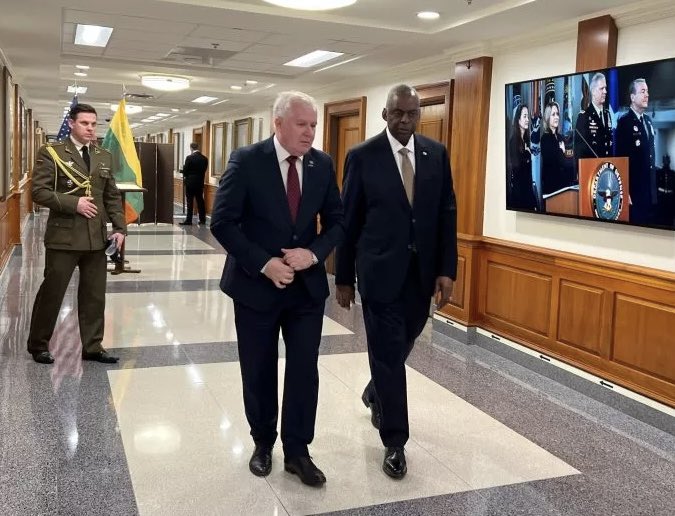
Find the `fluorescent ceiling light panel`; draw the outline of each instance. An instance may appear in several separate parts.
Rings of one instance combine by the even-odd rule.
[[[170,115],[166,113],[158,113],[154,116],[163,117],[167,117]]]
[[[171,111],[174,112],[178,112],[181,110],[177,108],[171,108]]]
[[[131,125],[130,123],[130,128],[133,129],[141,126],[143,124],[139,123],[132,123]]]
[[[357,60],[362,58],[364,56],[357,56],[350,59],[345,60],[340,62],[323,67],[314,71],[313,73],[317,73],[349,63]]]
[[[77,45],[81,45],[101,47],[106,47],[113,30],[113,28],[94,25],[89,25],[77,24],[76,29],[75,39],[74,43]]]
[[[417,17],[424,20],[434,20],[438,19],[441,15],[437,12],[431,11],[423,11],[417,13]]]
[[[217,97],[207,96],[201,96],[199,97],[194,99],[190,102],[196,103],[205,104],[207,104],[216,100],[217,100]]]
[[[145,75],[141,77],[141,83],[148,88],[164,91],[177,91],[189,88],[190,81],[186,77],[158,75]]]
[[[142,106],[136,105],[126,104],[125,107],[125,112],[127,115],[131,115],[140,113],[143,111]],[[118,110],[119,104],[110,104],[110,107],[111,111],[115,112]]]
[[[266,2],[275,5],[292,9],[314,11],[335,9],[353,5],[358,0],[263,0]]]
[[[72,85],[68,86],[67,91],[69,93],[81,94],[85,94],[87,91],[88,87],[84,86],[79,86]]]
[[[144,118],[146,119],[142,119],[141,122],[146,123],[151,123],[155,121],[149,118]]]
[[[252,80],[246,80],[246,84],[249,85],[254,85],[258,84],[258,81]]]
[[[86,65],[75,65],[76,68],[80,70],[89,70],[90,68],[90,66]]]
[[[225,99],[221,100],[212,104],[213,106],[221,104],[225,102],[229,101],[229,99]]]
[[[242,86],[236,85],[232,85],[229,87],[233,90],[241,90],[242,88]]]
[[[285,66],[302,67],[306,68],[315,66],[319,64],[334,59],[344,54],[342,53],[334,52],[323,50],[316,50],[284,64]]]
[[[74,72],[74,75],[78,77],[86,77],[87,75],[87,73],[81,72]]]

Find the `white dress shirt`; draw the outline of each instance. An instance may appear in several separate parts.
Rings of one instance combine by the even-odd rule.
[[[82,149],[85,145],[86,144],[81,143],[75,139],[71,134],[70,137],[71,141],[74,145],[82,158]],[[91,157],[91,147],[90,145],[86,145],[88,147],[88,151]]]

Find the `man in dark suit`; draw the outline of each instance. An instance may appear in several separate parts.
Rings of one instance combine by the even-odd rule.
[[[654,131],[651,119],[645,112],[648,106],[649,96],[648,87],[645,79],[636,79],[631,82],[629,91],[631,103],[630,108],[619,120],[617,124],[617,135],[616,156],[629,157],[629,187],[630,205],[629,218],[632,223],[645,224],[653,223],[656,215],[657,193],[657,185],[655,163]]]
[[[246,414],[255,446],[249,465],[251,472],[259,477],[269,475],[272,465],[272,448],[277,437],[278,398],[277,389],[278,338],[280,328],[287,349],[281,425],[285,470],[298,475],[304,484],[320,487],[326,478],[309,457],[308,446],[313,440],[319,381],[317,364],[325,301],[329,293],[324,261],[344,236],[343,213],[332,160],[327,154],[312,148],[317,120],[317,106],[312,98],[300,92],[286,92],[279,95],[273,107],[274,136],[264,141],[233,152],[216,195],[210,230],[228,253],[221,281],[221,289],[233,299]],[[317,235],[317,215],[320,219],[321,232]]]
[[[347,310],[355,299],[354,285],[356,275],[362,301],[372,379],[363,392],[362,400],[372,411],[371,421],[379,430],[385,449],[383,471],[391,477],[402,478],[407,472],[404,446],[409,438],[405,362],[428,318],[431,298],[434,292],[439,296],[439,306],[446,304],[450,298],[457,268],[456,205],[447,150],[442,144],[414,133],[420,116],[420,100],[416,91],[408,85],[398,85],[390,91],[382,115],[387,124],[385,131],[350,150],[346,158],[343,191],[346,236],[336,255],[336,286],[338,303]]]
[[[575,159],[608,157],[612,155],[612,123],[609,110],[604,107],[607,94],[606,77],[601,73],[596,73],[592,78],[590,84],[591,102],[587,109],[580,112],[577,118],[574,139],[574,145]]]
[[[32,198],[35,203],[49,208],[49,216],[44,237],[45,253],[45,266],[44,279],[38,291],[33,308],[27,345],[28,351],[37,363],[50,364],[54,362],[48,346],[54,330],[66,290],[75,268],[79,268],[78,315],[83,359],[115,364],[119,359],[107,354],[101,344],[104,333],[104,319],[107,264],[105,249],[108,241],[106,219],[113,223],[113,233],[110,237],[119,249],[123,243],[126,226],[120,193],[114,181],[110,152],[94,145],[97,116],[94,108],[86,104],[76,104],[69,113],[70,137],[62,142],[43,146],[38,152],[33,173]]]
[[[193,201],[196,200],[198,208],[199,218],[199,224],[206,224],[206,215],[205,204],[203,194],[204,188],[205,174],[208,168],[208,158],[201,153],[197,144],[193,142],[190,144],[191,154],[186,158],[182,173],[184,177],[184,182],[186,195],[187,211],[185,222],[178,223],[181,225],[191,225],[193,214]]]

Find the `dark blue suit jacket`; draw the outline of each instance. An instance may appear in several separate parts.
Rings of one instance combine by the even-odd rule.
[[[346,159],[343,192],[346,236],[343,244],[338,247],[336,257],[336,285],[354,285],[356,274],[361,298],[382,302],[391,302],[397,297],[403,287],[413,249],[416,248],[422,288],[431,298],[437,276],[447,276],[455,280],[457,267],[456,207],[448,155],[442,144],[420,135],[415,134],[415,183],[413,208],[408,202],[400,174],[385,131],[350,150]]]
[[[324,260],[344,237],[343,212],[332,160],[329,155],[312,148],[303,158],[303,172],[302,193],[296,224],[292,223],[285,190],[272,137],[264,141],[233,152],[221,180],[215,199],[210,227],[213,234],[228,253],[220,285],[222,290],[236,301],[258,310],[267,310],[279,302],[285,290],[275,287],[272,281],[259,272],[272,257],[283,257],[282,248],[305,248],[311,250],[319,260],[318,264],[295,274],[295,281],[303,282],[312,300],[323,301],[329,295]],[[317,215],[320,219],[321,232],[317,235]]]

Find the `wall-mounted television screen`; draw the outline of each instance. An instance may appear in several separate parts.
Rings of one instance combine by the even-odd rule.
[[[671,164],[671,158],[675,158],[675,58],[580,73],[506,84],[506,208],[512,210],[581,218],[675,230],[675,163]]]

